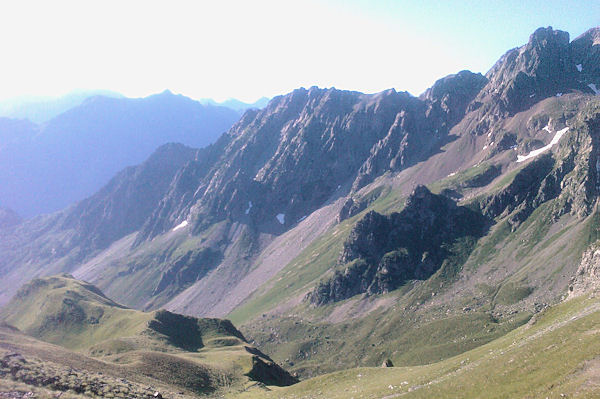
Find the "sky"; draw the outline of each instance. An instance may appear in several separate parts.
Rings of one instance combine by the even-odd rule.
[[[231,97],[250,103],[263,96],[272,97],[300,87],[321,86],[372,93],[394,87],[418,95],[443,76],[465,69],[485,73],[504,52],[526,43],[530,34],[541,25],[568,31],[573,39],[590,28],[600,25],[600,1],[514,0],[441,1],[341,0],[254,0],[166,1],[138,0],[66,1],[35,1],[22,0],[0,2],[0,99],[22,96],[58,96],[76,89],[105,89],[119,92],[129,97],[142,97],[168,89],[196,99],[211,98],[221,101]]]

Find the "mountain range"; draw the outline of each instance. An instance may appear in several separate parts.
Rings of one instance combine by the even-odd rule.
[[[115,98],[123,98],[122,94],[107,90],[77,90],[59,97],[32,97],[26,96],[7,99],[0,101],[0,117],[12,119],[26,119],[36,124],[42,124],[70,109],[80,105],[88,98],[96,96],[101,96]]]
[[[523,46],[507,51],[485,75],[464,71],[441,78],[419,97],[392,89],[374,94],[313,87],[274,97],[265,108],[246,110],[233,126],[207,147],[192,143],[162,145],[142,163],[122,170],[91,196],[57,212],[24,220],[7,211],[0,213],[0,302],[7,304],[8,313],[29,303],[16,290],[32,278],[68,273],[93,285],[123,306],[154,314],[160,309],[192,317],[230,318],[250,344],[305,381],[287,388],[241,392],[239,397],[453,397],[459,389],[467,397],[531,397],[592,396],[598,392],[598,264],[600,165],[600,28],[594,28],[571,41],[568,33],[550,28],[538,28]],[[32,330],[29,324],[3,316],[6,322],[42,341],[57,342]],[[166,127],[187,137],[196,135],[171,120]],[[35,314],[38,305],[16,313]],[[178,97],[177,111],[188,101]],[[382,363],[401,367],[378,368]]]
[[[11,209],[25,218],[59,210],[92,194],[109,181],[112,176],[122,169],[142,162],[160,145],[171,142],[178,142],[197,147],[203,147],[213,142],[239,118],[237,111],[227,108],[202,104],[186,97],[166,92],[140,99],[94,96],[40,125],[24,120],[0,118],[0,202],[0,206]]]
[[[219,102],[209,98],[205,99],[200,99],[199,102],[208,105],[221,106],[232,109],[237,111],[242,112],[248,109],[259,108],[263,108],[269,103],[269,98],[265,97],[261,97],[261,98],[252,103],[248,103],[232,98]]]

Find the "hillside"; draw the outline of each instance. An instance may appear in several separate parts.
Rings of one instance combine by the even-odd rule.
[[[228,320],[212,319],[199,319],[180,315],[163,310],[146,313],[126,308],[108,299],[94,286],[75,280],[69,276],[57,276],[32,281],[24,286],[3,310],[0,315],[6,325],[18,328],[18,333],[4,326],[0,347],[14,351],[26,351],[25,356],[47,356],[46,350],[49,346],[37,343],[33,338],[62,347],[51,361],[61,363],[72,357],[81,362],[88,362],[91,366],[84,366],[84,371],[97,370],[107,370],[111,376],[118,376],[121,371],[134,381],[144,384],[143,380],[150,378],[163,385],[170,386],[172,390],[184,389],[192,394],[214,394],[245,389],[255,382],[271,385],[293,384],[294,378],[274,363],[265,355],[247,343],[244,337]],[[31,338],[20,338],[18,334],[26,333]]]
[[[352,397],[373,398],[454,398],[458,395],[462,398],[504,398],[511,397],[586,398],[597,397],[600,380],[598,357],[600,351],[597,328],[600,321],[600,306],[597,296],[591,297],[585,296],[559,305],[545,311],[534,320],[494,341],[441,362],[415,367],[365,367],[342,371],[313,378],[288,388],[260,394],[249,393],[240,395],[239,398],[289,398],[310,397],[335,399]]]
[[[264,109],[249,111],[211,146],[198,150],[176,145],[163,146],[144,163],[121,172],[99,192],[69,208],[0,231],[0,301],[7,302],[20,284],[36,276],[66,272],[98,286],[103,292],[130,307],[146,310],[165,309],[189,315],[231,318],[249,340],[283,366],[305,378],[354,367],[379,366],[386,358],[402,368],[444,362],[518,333],[550,307],[560,306],[586,252],[599,238],[598,214],[600,113],[598,56],[599,28],[594,28],[571,41],[568,33],[540,27],[522,47],[508,51],[485,75],[464,71],[440,79],[419,97],[391,89],[375,94],[311,87],[273,98]]]
[[[10,119],[0,120],[0,178],[3,183],[0,189],[0,206],[12,209],[25,218],[59,210],[91,195],[98,190],[123,168],[138,164],[146,159],[158,146],[174,142],[196,147],[205,147],[213,142],[239,118],[238,113],[232,109],[216,106],[205,105],[183,96],[167,92],[139,99],[93,96],[39,125]]]

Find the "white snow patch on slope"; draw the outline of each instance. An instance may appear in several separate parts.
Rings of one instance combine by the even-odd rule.
[[[596,95],[599,95],[600,94],[600,90],[598,90],[598,89],[594,83],[590,83],[589,85],[588,83],[588,87],[589,87],[593,90]]]
[[[187,220],[186,220],[182,222],[178,225],[173,228],[172,231],[176,231],[182,228],[187,226],[188,224]]]
[[[536,150],[532,151],[527,155],[523,156],[519,155],[517,157],[517,162],[522,162],[530,158],[532,158],[546,151],[556,144],[557,144],[560,139],[569,129],[568,127],[560,130],[556,132],[551,142],[547,145],[543,147]]]
[[[276,216],[277,220],[278,218],[279,223],[283,225],[284,223],[285,225],[285,214],[283,214],[281,213]]]
[[[582,64],[577,64],[576,67],[579,72],[583,71],[582,70]]]
[[[250,202],[249,200],[248,204],[248,208],[245,210],[245,214],[248,215],[253,205],[251,200]]]
[[[550,129],[549,124],[547,125],[543,128],[543,130],[549,132],[547,133],[552,133]]]

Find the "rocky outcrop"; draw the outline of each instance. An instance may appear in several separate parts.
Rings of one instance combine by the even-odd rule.
[[[528,217],[542,200],[547,200],[555,197],[558,193],[554,184],[549,184],[549,180],[544,180],[552,170],[555,162],[551,154],[549,153],[540,157],[527,165],[517,173],[512,182],[495,194],[480,201],[481,212],[493,219],[499,216],[505,216],[516,210],[519,210],[511,217],[511,223],[517,225]],[[543,186],[545,187],[540,195],[540,189],[543,181],[548,182]]]
[[[354,216],[361,212],[365,209],[378,198],[381,194],[383,187],[378,187],[371,191],[365,195],[353,197],[351,196],[347,198],[339,212],[337,219],[338,223],[344,220]]]
[[[216,267],[222,258],[222,253],[209,247],[196,250],[190,250],[176,260],[163,272],[157,285],[153,292],[153,296],[158,295],[169,287],[171,287],[171,296],[175,293],[183,290],[196,281],[202,278],[211,270]]]
[[[425,186],[418,186],[408,199],[402,212],[385,216],[372,211],[366,214],[354,227],[345,243],[338,262],[345,267],[336,270],[330,279],[320,282],[316,289],[308,295],[309,302],[319,305],[345,299],[360,293],[373,294],[383,293],[396,289],[407,281],[413,279],[423,280],[428,278],[440,268],[443,262],[450,254],[452,244],[462,239],[480,237],[487,228],[487,218],[464,207],[457,206],[454,202],[442,196],[432,194]]]
[[[572,278],[569,285],[569,298],[580,296],[580,295],[594,293],[600,291],[600,245],[596,243],[583,253],[581,261],[576,273]]]
[[[598,155],[600,151],[600,103],[591,102],[571,119],[570,135],[559,144],[558,157],[550,153],[541,154],[518,171],[511,182],[494,194],[479,201],[481,212],[491,218],[510,216],[508,220],[514,231],[538,207],[545,202],[556,199],[552,211],[552,217],[556,219],[565,214],[571,213],[582,219],[590,214],[595,203],[599,187],[600,165]]]

